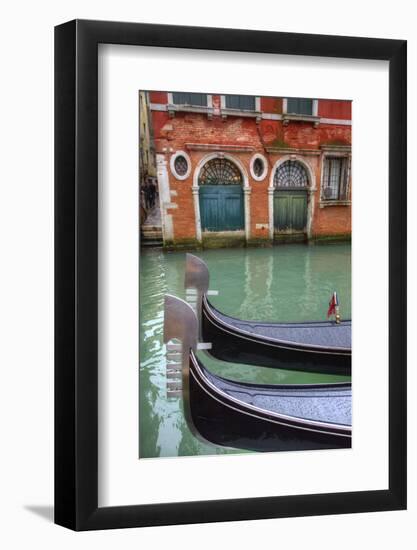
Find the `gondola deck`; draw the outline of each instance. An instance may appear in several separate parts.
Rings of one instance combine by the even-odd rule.
[[[217,376],[206,369],[196,355],[190,351],[191,373],[195,380],[202,385],[211,396],[221,399],[223,403],[240,408],[243,413],[259,415],[269,421],[289,426],[295,426],[301,429],[321,432],[335,435],[350,436],[351,412],[351,383],[307,385],[273,385],[242,383],[236,382]]]
[[[284,416],[295,418],[302,418],[306,422],[326,422],[330,424],[349,426],[351,422],[351,383],[304,385],[272,385],[243,383],[229,380],[211,373],[194,354],[192,354],[193,368],[198,368],[203,378],[221,393],[259,409]]]
[[[217,359],[273,368],[330,374],[351,375],[351,321],[347,320],[340,323],[330,321],[291,323],[263,322],[238,319],[223,313],[214,307],[208,299],[209,272],[205,263],[199,258],[187,253],[185,284],[188,293],[194,292],[195,306],[200,325],[200,335],[201,339],[212,343],[211,354]]]
[[[320,321],[285,323],[258,321],[249,321],[237,319],[221,312],[212,305],[206,297],[204,304],[206,310],[210,310],[213,316],[223,323],[231,326],[243,333],[248,333],[252,335],[258,335],[271,340],[278,340],[283,343],[298,344],[301,346],[310,346],[319,349],[332,349],[349,354],[351,350],[351,320],[342,321],[339,325],[331,321]]]
[[[194,312],[186,302],[171,296],[166,296],[164,332],[164,342],[174,339],[181,339],[181,365],[182,393],[186,418],[190,428],[198,437],[215,444],[247,450],[264,451],[293,450],[327,448],[345,448],[351,446],[351,383],[300,385],[282,385],[260,384],[231,381],[210,372],[196,354],[197,346],[198,321]]]

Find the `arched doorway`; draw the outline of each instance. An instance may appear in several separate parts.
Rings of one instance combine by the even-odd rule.
[[[308,188],[309,182],[308,174],[306,169],[300,162],[293,160],[287,160],[278,166],[275,172],[273,180],[274,194],[274,203],[273,207],[274,217],[274,234],[277,236],[290,234],[303,236],[307,231]]]
[[[243,181],[242,175],[238,167],[231,160],[224,158],[216,157],[205,163],[200,172],[198,177],[199,193],[199,201],[201,225],[201,230],[214,232],[243,230],[245,225],[244,216]]]

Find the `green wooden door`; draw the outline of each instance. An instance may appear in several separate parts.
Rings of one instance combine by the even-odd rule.
[[[241,185],[224,185],[219,184],[215,185],[200,185],[199,194],[201,225],[202,231],[227,231],[240,230],[244,228],[244,218],[243,191]]]
[[[274,198],[274,229],[279,232],[298,233],[304,232],[306,229],[307,217],[307,192],[304,190],[289,190],[281,191],[275,191]]]

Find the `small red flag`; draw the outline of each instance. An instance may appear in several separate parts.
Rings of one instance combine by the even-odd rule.
[[[340,305],[339,304],[337,294],[338,293],[334,292],[331,299],[329,303],[329,309],[328,307],[327,317],[329,318],[331,315],[336,313],[336,306]]]

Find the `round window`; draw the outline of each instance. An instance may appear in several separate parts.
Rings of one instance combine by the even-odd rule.
[[[253,170],[255,174],[257,177],[261,177],[263,175],[264,169],[264,164],[262,160],[259,157],[255,159],[253,166]]]
[[[188,162],[186,158],[182,155],[178,155],[175,159],[174,164],[175,172],[180,176],[184,176],[187,174],[188,168]]]
[[[252,158],[250,162],[250,171],[253,178],[257,181],[262,181],[265,177],[267,173],[268,169],[268,163],[265,157],[257,152]]]

